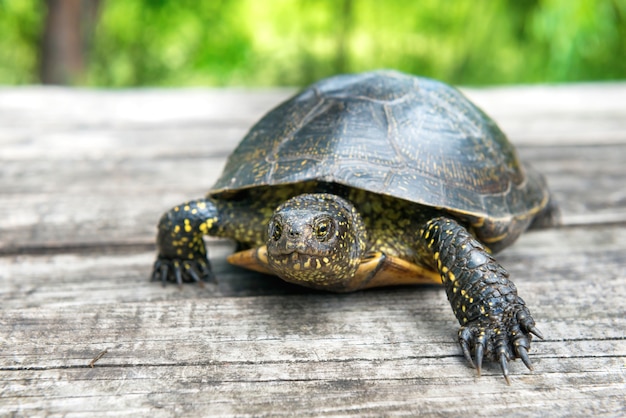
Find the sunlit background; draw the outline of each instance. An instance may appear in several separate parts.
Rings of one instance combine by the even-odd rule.
[[[0,0],[0,84],[61,84],[104,87],[155,86],[247,86],[302,85],[333,74],[380,68],[394,68],[411,73],[434,77],[454,84],[473,85],[562,82],[626,79],[626,0],[383,0]]]

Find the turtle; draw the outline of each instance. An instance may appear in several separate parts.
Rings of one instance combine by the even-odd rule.
[[[239,250],[227,258],[233,264],[277,276],[290,283],[333,292],[347,292],[381,286],[432,283],[442,285],[459,324],[458,339],[463,355],[480,376],[483,359],[498,363],[509,384],[509,362],[518,358],[532,371],[532,364],[528,353],[533,335],[543,339],[529,310],[506,271],[492,255],[513,243],[529,227],[545,227],[558,224],[558,209],[542,175],[528,165],[521,162],[513,145],[494,121],[455,88],[436,80],[391,70],[380,70],[362,73],[338,75],[318,81],[271,110],[252,127],[226,161],[224,171],[205,197],[175,206],[159,219],[157,238],[158,255],[153,267],[152,280],[177,283],[215,281],[202,236],[226,237],[236,241]]]

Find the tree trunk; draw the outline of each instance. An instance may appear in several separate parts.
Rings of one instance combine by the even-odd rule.
[[[41,56],[40,77],[43,84],[73,84],[80,80],[83,75],[91,39],[97,18],[100,0],[46,0],[47,12],[41,48]]]

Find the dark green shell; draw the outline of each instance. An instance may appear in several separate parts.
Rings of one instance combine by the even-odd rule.
[[[319,81],[272,110],[253,127],[229,158],[223,173],[209,194],[215,195],[228,191],[267,185],[277,186],[312,180],[337,183],[406,200],[417,204],[440,208],[476,219],[496,221],[501,224],[517,218],[528,218],[547,204],[548,192],[542,176],[519,162],[514,148],[494,122],[457,90],[443,83],[428,78],[416,77],[393,71],[378,71],[354,75],[342,75]]]

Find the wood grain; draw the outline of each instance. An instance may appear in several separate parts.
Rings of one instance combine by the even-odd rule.
[[[496,366],[488,365],[479,379],[464,362],[456,340],[457,325],[442,290],[436,286],[391,288],[339,295],[311,291],[229,266],[223,259],[234,249],[228,241],[209,240],[209,251],[219,282],[205,286],[164,287],[147,281],[154,255],[155,222],[163,211],[180,201],[202,195],[217,177],[229,152],[259,116],[290,94],[288,90],[256,91],[203,89],[100,91],[34,87],[0,88],[0,416],[67,415],[79,416],[336,415],[619,416],[626,412],[626,83],[467,89],[466,93],[497,120],[518,146],[519,154],[545,174],[562,208],[564,227],[528,233],[497,258],[510,272],[546,338],[532,343],[533,373],[517,362],[512,365],[512,385],[507,387]],[[106,349],[92,369],[90,362]]]

